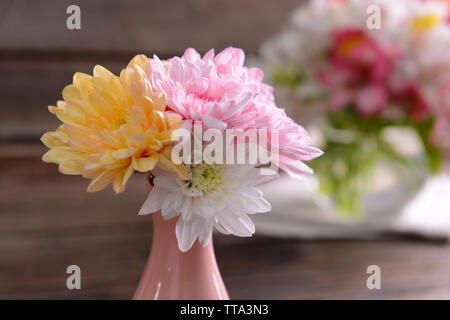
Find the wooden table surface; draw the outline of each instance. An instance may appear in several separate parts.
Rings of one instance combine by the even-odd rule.
[[[145,197],[145,177],[141,175],[134,176],[125,192],[117,196],[110,189],[94,194],[84,193],[88,182],[80,177],[59,175],[55,166],[42,163],[38,157],[45,150],[42,146],[16,145],[3,148],[16,157],[5,156],[8,152],[2,152],[0,163],[2,177],[0,184],[0,299],[127,299],[131,297],[146,263],[152,240],[152,216],[138,216],[137,212]],[[280,239],[258,236],[247,239],[218,235],[214,239],[218,263],[231,297],[237,299],[406,299],[450,299],[450,249],[447,244],[416,241],[304,241],[292,239]],[[66,267],[72,264],[80,265],[82,272],[82,290],[66,290]],[[381,290],[368,290],[366,286],[366,268],[374,264],[381,267]]]
[[[256,54],[262,41],[277,32],[299,0],[230,0],[98,1],[78,0],[82,16],[82,30],[72,31],[66,29],[66,8],[72,1],[20,1],[4,0],[0,5],[0,299],[127,299],[131,297],[145,265],[152,241],[152,224],[150,216],[138,217],[137,212],[145,197],[144,176],[135,176],[124,193],[116,197],[110,189],[94,194],[86,194],[87,181],[79,177],[59,175],[55,166],[42,163],[39,159],[46,149],[38,141],[43,132],[55,129],[59,122],[47,112],[46,106],[59,100],[62,88],[70,82],[74,71],[90,72],[95,64],[102,64],[117,73],[135,53],[157,54],[162,57],[181,54],[189,45],[203,52],[212,47],[218,51],[229,45],[244,48],[248,54]],[[217,235],[215,241],[217,260],[231,297],[235,299],[271,299],[450,298],[450,251],[447,244],[412,241],[318,241],[284,240],[258,236],[248,239]],[[82,268],[82,289],[69,291],[66,287],[66,267],[74,263]],[[367,290],[366,285],[366,267],[373,264],[381,266],[382,290]]]

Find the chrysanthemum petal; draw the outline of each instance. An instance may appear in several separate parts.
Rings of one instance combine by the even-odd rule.
[[[189,177],[186,168],[183,164],[176,165],[168,159],[166,155],[163,153],[160,157],[157,165],[162,169],[171,172],[175,173],[178,176],[186,181]]]
[[[211,219],[199,218],[200,222],[198,223],[200,224],[198,234],[198,239],[200,243],[201,243],[203,247],[206,247],[211,239],[212,235],[213,225],[213,220]]]
[[[66,146],[58,146],[53,148],[46,152],[42,158],[43,161],[49,163],[57,163],[57,164],[63,161],[73,159],[78,159],[80,160],[87,159],[87,156],[81,152],[78,151],[70,147]]]
[[[198,231],[198,227],[196,219],[190,223],[186,223],[181,219],[179,217],[176,226],[176,236],[178,243],[179,248],[182,252],[186,252],[191,248],[195,241],[197,237]]]
[[[115,77],[115,75],[102,66],[98,65],[96,65],[93,71],[94,77],[99,77],[107,79],[111,79]]]
[[[254,226],[252,230],[248,217],[244,218],[241,216],[238,218],[233,217],[233,214],[227,213],[223,213],[218,216],[218,220],[222,227],[232,234],[242,237],[251,237],[254,232]]]
[[[161,210],[163,204],[168,193],[163,189],[158,187],[159,186],[154,186],[150,192],[146,200],[141,208],[139,212],[139,215],[145,215],[153,213],[158,211]]]
[[[58,101],[56,106],[49,106],[49,111],[57,116],[63,123],[57,131],[45,133],[40,140],[51,149],[43,157],[44,161],[59,164],[59,170],[66,174],[81,174],[84,178],[93,179],[88,188],[89,193],[100,190],[112,182],[115,192],[122,192],[126,183],[134,171],[145,172],[154,169],[160,155],[165,152],[170,153],[172,131],[178,128],[182,121],[180,115],[165,111],[166,106],[164,93],[154,91],[148,76],[151,71],[148,58],[142,54],[134,57],[118,77],[103,67],[98,65],[94,67],[93,76],[82,73],[76,73],[73,78],[73,83],[65,87],[62,93],[64,101]],[[160,166],[187,178],[186,169],[182,166],[176,166],[170,163],[170,157],[166,156]]]
[[[67,146],[67,143],[68,139],[67,135],[62,132],[58,131],[54,131],[56,132],[47,132],[41,137],[41,141],[49,148],[52,148],[60,146]]]
[[[59,165],[58,169],[61,173],[69,175],[78,175],[82,174],[84,167],[84,161],[82,161],[74,159],[69,159],[71,160],[62,161]]]
[[[130,163],[130,165],[115,175],[113,183],[113,188],[116,193],[119,193],[123,191],[127,182],[131,176],[134,172],[133,166]]]
[[[114,171],[107,170],[103,170],[97,174],[96,175],[92,180],[89,185],[87,191],[90,192],[96,192],[102,190],[109,184],[113,182],[115,175],[118,172]]]
[[[153,169],[157,163],[159,159],[159,154],[155,156],[142,158],[137,158],[133,157],[133,166],[136,171],[141,172],[147,172]]]

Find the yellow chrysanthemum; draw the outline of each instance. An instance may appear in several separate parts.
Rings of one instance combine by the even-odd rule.
[[[60,173],[75,175],[80,174],[84,177],[92,180],[88,187],[88,192],[100,191],[112,182],[116,193],[123,191],[127,181],[134,172],[147,172],[153,169],[156,165],[165,170],[177,173],[181,178],[188,179],[184,165],[176,165],[170,161],[171,133],[181,125],[181,116],[172,112],[165,111],[166,105],[164,95],[155,96],[147,79],[147,73],[151,72],[146,65],[148,58],[143,55],[137,55],[117,77],[102,66],[95,66],[92,76],[77,72],[73,78],[73,83],[64,88],[62,95],[65,101],[58,101],[57,106],[49,106],[50,112],[56,115],[63,123],[56,131],[45,133],[40,140],[50,149],[43,157],[43,161],[58,164]]]

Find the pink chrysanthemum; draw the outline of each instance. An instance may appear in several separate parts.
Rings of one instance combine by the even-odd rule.
[[[202,58],[193,48],[187,49],[182,57],[175,57],[166,61],[161,61],[155,56],[151,63],[152,72],[149,76],[154,90],[165,93],[168,107],[182,116],[185,121],[193,120],[202,121],[205,127],[221,129],[256,129],[263,128],[279,130],[279,167],[287,172],[292,176],[297,177],[313,171],[301,161],[310,160],[320,155],[322,151],[310,146],[310,138],[306,130],[287,117],[283,109],[278,108],[275,104],[273,94],[273,88],[263,83],[263,73],[260,69],[243,67],[245,56],[243,50],[229,47],[215,56],[214,50],[208,51]]]

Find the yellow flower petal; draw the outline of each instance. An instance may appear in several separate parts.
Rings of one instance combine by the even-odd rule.
[[[70,147],[64,146],[59,146],[51,149],[43,155],[42,159],[44,162],[51,163],[56,163],[58,164],[66,160],[74,159],[81,160],[85,160],[87,159],[87,155]]]
[[[114,158],[119,160],[123,159],[128,158],[134,154],[134,151],[130,149],[120,149],[113,152],[113,156]]]
[[[74,74],[73,79],[73,84],[79,86],[82,84],[89,82],[91,80],[92,76],[89,75],[84,73],[78,72]]]
[[[155,108],[160,111],[164,111],[167,105],[164,93],[161,92],[158,96],[155,101]]]
[[[72,84],[65,87],[62,92],[62,95],[65,101],[76,100],[81,100],[81,98],[80,89],[76,86]]]
[[[111,79],[115,77],[115,75],[102,66],[98,65],[96,65],[93,71],[94,77],[98,77],[107,79]]]
[[[62,93],[64,101],[58,101],[56,106],[49,106],[49,111],[57,116],[63,123],[56,131],[45,133],[40,140],[50,149],[43,157],[44,161],[59,164],[59,170],[66,174],[80,174],[84,177],[92,180],[88,188],[89,192],[99,191],[112,182],[115,192],[122,192],[126,183],[135,170],[145,172],[151,170],[161,161],[160,167],[187,178],[187,171],[183,165],[177,166],[170,161],[171,132],[181,125],[181,116],[171,112],[166,112],[166,101],[163,93],[156,95],[148,78],[151,72],[150,59],[143,55],[136,55],[118,77],[100,65],[94,67],[93,76],[82,73],[76,73],[73,78],[73,83],[65,87]],[[162,161],[158,160],[164,152],[170,152],[163,156]]]
[[[167,120],[169,129],[175,129],[179,128],[182,122],[182,117],[178,114],[171,112],[167,112],[166,115]]]
[[[48,108],[49,112],[55,115],[56,115],[56,113],[59,109],[58,107],[49,105]]]
[[[65,123],[67,123],[71,125],[80,128],[85,129],[87,128],[86,125],[85,120],[84,118],[75,116],[67,112],[63,111],[57,111],[57,115],[58,119]]]
[[[67,146],[68,138],[63,132],[56,131],[54,132],[47,132],[41,137],[41,141],[49,148],[52,148],[60,146]]]
[[[130,165],[122,170],[118,173],[116,175],[113,182],[113,188],[116,193],[119,193],[123,191],[127,182],[131,176],[134,172],[133,166],[131,163]]]
[[[99,131],[98,133],[101,139],[107,144],[112,147],[116,148],[120,148],[123,146],[123,142],[120,139],[120,137],[116,136],[110,132],[103,131]]]
[[[105,188],[108,184],[112,183],[117,172],[116,171],[106,170],[102,170],[102,171],[95,175],[91,182],[90,183],[87,190],[89,192],[96,192],[101,190]]]
[[[161,155],[157,164],[158,167],[164,170],[175,173],[179,177],[184,180],[188,180],[189,176],[186,167],[182,164],[176,165],[168,159],[166,155]]]
[[[128,138],[127,141],[128,146],[135,149],[146,149],[147,145],[147,135],[143,134],[137,134],[139,135],[135,135]]]
[[[87,161],[83,169],[82,177],[85,178],[90,179],[94,178],[97,174],[103,170],[103,169],[99,162],[96,161],[92,159],[88,161]]]
[[[150,61],[150,59],[146,56],[144,54],[140,54],[133,57],[133,58],[130,62],[127,67],[132,67],[133,65],[137,65],[143,69],[144,71],[146,63]]]
[[[72,159],[68,160],[67,160],[60,163],[58,169],[61,173],[69,175],[80,175],[83,171],[84,165],[84,161],[83,161]]]
[[[139,172],[147,172],[153,169],[155,169],[154,168],[158,161],[159,157],[158,155],[155,156],[143,158],[133,158],[132,163],[135,170]]]
[[[172,142],[172,135],[173,131],[162,131],[164,132],[159,132],[155,134],[154,135],[156,139],[156,141],[158,141],[163,144],[168,144]]]

